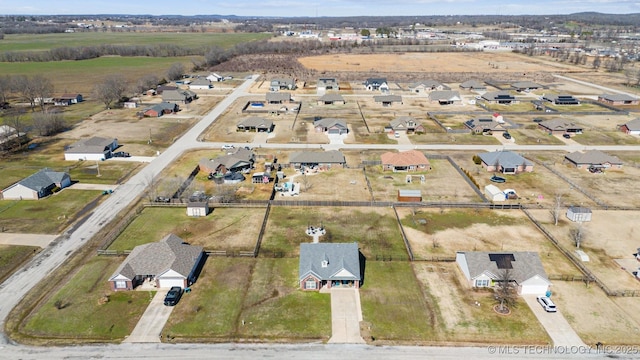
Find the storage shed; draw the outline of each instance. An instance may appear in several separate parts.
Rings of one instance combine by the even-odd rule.
[[[585,207],[575,206],[570,206],[567,210],[566,216],[570,220],[574,222],[586,222],[591,221],[592,213],[591,209]]]
[[[191,217],[203,217],[208,215],[209,211],[209,206],[207,201],[202,201],[204,202],[197,201],[199,202],[189,202],[187,205],[187,215]]]
[[[398,202],[421,202],[422,200],[421,191],[419,190],[398,190],[398,196],[397,198]]]
[[[491,184],[486,186],[485,187],[485,194],[488,199],[488,200],[496,202],[497,201],[505,201],[506,197],[505,193],[496,186]]]

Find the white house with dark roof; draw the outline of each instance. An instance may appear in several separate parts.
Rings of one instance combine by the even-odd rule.
[[[80,140],[66,148],[64,154],[66,160],[76,161],[79,160],[96,160],[94,161],[104,160],[111,157],[114,150],[118,148],[118,140],[114,138],[91,137],[93,138]]]
[[[148,280],[158,288],[169,288],[175,286],[185,288],[189,286],[195,281],[200,263],[203,259],[203,247],[186,244],[180,237],[170,234],[157,242],[136,246],[108,280],[113,291],[132,290],[137,286]]]
[[[534,164],[529,160],[516,153],[509,151],[496,151],[490,152],[476,154],[481,159],[482,165],[489,172],[499,172],[505,174],[515,174],[525,172],[532,172]]]
[[[456,252],[456,262],[464,275],[470,286],[476,288],[490,288],[495,286],[500,281],[504,271],[509,271],[511,279],[517,284],[518,294],[545,295],[551,285],[537,252]]]
[[[365,89],[369,91],[376,91],[378,90],[382,92],[387,92],[389,91],[389,87],[386,78],[369,78],[365,80],[363,84]]]
[[[36,173],[31,175],[4,189],[1,194],[3,199],[8,200],[36,200],[47,196],[53,193],[57,188],[62,189],[71,185],[71,180],[69,174],[65,172],[60,172],[54,171],[48,168],[44,168]]]
[[[591,168],[608,169],[621,169],[623,165],[622,160],[615,156],[609,155],[599,150],[588,150],[583,152],[578,151],[565,155],[565,160],[578,168],[582,168],[587,169]]]
[[[345,287],[354,288],[358,289],[361,285],[362,277],[361,255],[359,251],[357,243],[304,243],[300,244],[299,267],[299,285],[301,290],[311,290],[316,291],[322,288]]]

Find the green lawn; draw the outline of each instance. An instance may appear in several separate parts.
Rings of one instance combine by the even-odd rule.
[[[564,143],[559,139],[554,136],[551,136],[539,130],[534,125],[533,129],[527,129],[509,130],[509,132],[513,137],[518,145],[563,145]]]
[[[453,228],[465,228],[475,224],[486,224],[494,226],[505,225],[515,225],[523,222],[522,220],[512,217],[498,215],[491,210],[482,210],[478,209],[460,210],[455,209],[442,212],[434,212],[436,211],[424,212],[419,210],[415,212],[415,216],[410,214],[401,220],[403,226],[405,226],[417,229],[428,234],[434,234],[440,231]]]
[[[0,245],[0,282],[2,282],[11,275],[16,268],[21,265],[39,251],[39,247],[26,246],[4,245]]]
[[[103,196],[101,191],[65,189],[56,194],[40,200],[0,200],[0,226],[9,232],[26,233],[53,234],[58,234],[75,219],[75,217],[81,210],[85,210],[83,214],[88,214],[92,207],[96,205],[101,196]]]
[[[29,336],[54,339],[73,341],[97,341],[106,342],[122,340],[126,336],[130,334],[155,293],[134,291],[112,292],[107,281],[123,258],[115,257],[96,257],[84,266],[58,291],[49,298],[22,326],[21,333]]]

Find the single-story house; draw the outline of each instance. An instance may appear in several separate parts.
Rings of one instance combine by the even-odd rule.
[[[403,172],[422,171],[430,170],[431,168],[429,161],[423,153],[417,150],[407,150],[409,151],[395,152],[386,152],[381,155],[381,159],[383,171]]]
[[[481,99],[482,99],[490,103],[501,104],[514,104],[520,102],[516,98],[507,91],[493,91],[491,92],[487,92],[481,95]]]
[[[192,90],[207,90],[213,88],[213,85],[212,85],[210,80],[206,78],[197,78],[189,83],[188,87]]]
[[[68,106],[74,104],[76,104],[83,101],[83,96],[80,94],[64,94],[58,97],[54,97],[52,100],[55,106]]]
[[[205,78],[208,80],[212,82],[220,82],[224,80],[224,77],[216,73],[211,73]]]
[[[69,174],[65,172],[58,172],[45,168],[33,174],[2,190],[2,198],[6,200],[36,200],[47,196],[53,193],[58,189],[62,189],[71,185],[71,180]]]
[[[502,201],[506,201],[506,194],[500,189],[496,186],[492,184],[490,184],[485,186],[484,191],[485,189],[485,195],[489,201],[496,202]]]
[[[237,124],[238,131],[243,131],[266,132],[273,132],[274,124],[272,120],[267,119],[260,117],[250,117],[242,120]]]
[[[390,106],[394,104],[392,103],[398,103],[402,104],[402,97],[399,95],[381,95],[379,96],[374,96],[374,102],[379,103],[380,103],[384,106]]]
[[[345,104],[345,100],[342,95],[335,93],[328,93],[318,98],[318,102],[317,100],[318,105],[325,105],[340,104],[344,105]]]
[[[598,96],[598,101],[611,105],[617,106],[628,105],[640,105],[640,98],[639,98],[624,94],[603,94]]]
[[[323,92],[331,90],[339,90],[339,84],[337,79],[335,78],[320,78],[317,83],[317,84],[316,88],[317,92]]]
[[[175,286],[183,288],[189,287],[196,279],[197,273],[204,258],[203,247],[186,244],[180,237],[170,234],[157,242],[136,246],[108,280],[113,291],[132,290],[146,280],[152,281],[157,288],[169,288]]]
[[[343,167],[346,163],[344,155],[339,150],[333,150],[329,151],[303,151],[290,153],[289,162],[295,169],[299,169],[303,167],[314,168],[320,168]]]
[[[477,80],[469,80],[460,84],[459,87],[466,90],[479,91],[485,91],[486,87],[483,82],[481,82]]]
[[[146,117],[159,117],[163,115],[168,114],[175,113],[179,111],[179,105],[175,103],[166,102],[162,102],[151,106],[143,110],[143,115]]]
[[[422,81],[418,81],[410,84],[409,87],[410,92],[415,93],[426,93],[434,91],[450,90],[450,87],[436,81],[432,80],[426,80]]]
[[[0,125],[0,149],[7,149],[14,145],[22,144],[28,141],[27,133],[23,132],[19,132],[16,128],[6,125]]]
[[[532,90],[538,89],[543,87],[543,86],[534,82],[530,81],[519,81],[510,84],[513,89],[519,92],[525,91],[526,92]]]
[[[550,288],[551,284],[539,258],[537,252],[456,252],[456,262],[460,268],[466,279],[472,287],[477,288],[493,287],[500,282],[502,276],[504,271],[509,271],[512,281],[514,281],[520,295],[545,295]]]
[[[538,126],[540,129],[550,134],[562,134],[566,133],[573,134],[581,134],[583,130],[582,126],[576,124],[560,118],[557,118],[545,121],[539,123]]]
[[[178,88],[177,86],[169,85],[158,85],[154,91],[153,90],[153,94],[148,94],[151,95],[162,95],[164,91],[173,90],[178,90]]]
[[[110,158],[112,156],[112,152],[118,148],[118,140],[114,138],[90,137],[92,138],[81,140],[67,147],[64,152],[65,160],[102,160]]]
[[[189,90],[178,89],[174,90],[164,90],[162,93],[162,100],[165,102],[178,103],[182,103],[187,104],[198,98],[197,97],[197,94]]]
[[[363,84],[365,89],[369,91],[374,91],[378,90],[382,92],[387,92],[389,91],[389,87],[386,78],[368,78]]]
[[[270,85],[270,91],[275,92],[279,91],[280,90],[295,90],[296,88],[296,82],[294,78],[275,78],[271,80]]]
[[[624,124],[619,127],[621,131],[627,134],[632,135],[640,135],[640,118],[636,118],[636,119],[630,121]]]
[[[292,101],[292,98],[290,93],[286,92],[268,92],[270,93],[266,93],[265,97],[268,104],[279,104],[288,103]]]
[[[422,200],[421,190],[404,189],[400,189],[399,191],[398,189],[397,200],[399,202],[421,202]]]
[[[621,169],[624,163],[618,157],[609,155],[599,150],[588,150],[583,152],[578,151],[565,155],[565,161],[567,161],[578,168],[582,168],[587,169],[591,168],[608,169]]]
[[[358,289],[361,285],[363,264],[361,264],[361,255],[356,242],[351,243],[301,243],[299,254],[299,285],[301,290],[320,290],[321,288],[344,287],[354,288]]]
[[[579,206],[570,206],[567,210],[566,215],[568,219],[574,222],[587,222],[591,221],[592,214],[592,210],[588,208]]]
[[[424,133],[425,131],[424,126],[418,121],[414,118],[409,116],[400,116],[395,119],[390,121],[389,125],[385,127],[385,132],[399,133],[403,132],[408,133]]]
[[[432,91],[429,95],[429,100],[433,102],[437,102],[441,105],[447,105],[456,103],[460,103],[462,100],[458,91],[448,90],[438,90]]]
[[[342,119],[330,118],[324,118],[320,119],[314,121],[314,127],[317,132],[323,132],[329,134],[348,134],[348,127],[346,121]]]
[[[492,132],[504,132],[508,130],[504,127],[504,122],[498,122],[491,118],[475,118],[465,122],[464,125],[468,128],[474,133],[481,134]]]
[[[187,205],[187,211],[186,209],[187,216],[194,217],[204,217],[208,215],[210,210],[209,207],[208,201],[198,201],[194,202],[188,202]]]
[[[255,160],[254,153],[250,150],[241,147],[235,149],[231,154],[223,155],[213,159],[201,159],[199,162],[199,170],[209,174],[219,174],[223,175],[229,172],[240,172],[248,170],[252,168]]]
[[[543,95],[543,100],[550,102],[556,105],[579,105],[580,101],[576,98],[571,95]]]
[[[499,172],[505,174],[515,174],[525,172],[532,172],[534,164],[530,161],[516,153],[509,151],[496,151],[490,152],[476,154],[481,159],[482,165],[489,172]]]

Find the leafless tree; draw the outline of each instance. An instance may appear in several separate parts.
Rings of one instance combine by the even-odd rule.
[[[105,104],[105,108],[110,108],[112,104],[117,103],[122,97],[127,89],[126,79],[121,75],[117,74],[113,74],[106,77],[102,82],[98,83],[94,86],[93,93],[96,99]]]
[[[15,129],[15,133],[6,132],[5,134],[6,138],[1,140],[5,140],[2,147],[6,149],[19,148],[27,141],[25,136],[20,135],[25,133],[25,129],[22,121],[22,117],[24,110],[20,109],[15,109],[9,114],[5,115],[4,120],[4,124],[11,127]]]
[[[559,192],[555,194],[554,202],[552,207],[550,210],[554,223],[555,226],[557,226],[561,214],[562,204],[562,193]]]
[[[168,79],[171,80],[176,80],[180,79],[185,72],[184,64],[180,63],[173,63],[167,72]]]
[[[6,75],[2,76],[0,76],[0,108],[2,108],[2,104],[3,105],[8,102],[8,97],[11,92],[12,88],[12,80],[10,76]]]
[[[158,195],[158,183],[155,179],[153,174],[151,173],[150,173],[145,176],[144,181],[145,186],[146,184],[147,192],[147,197],[149,201],[154,201]]]
[[[63,115],[61,112],[45,111],[33,113],[33,124],[34,128],[40,136],[48,136],[56,134],[63,130],[65,126]]]
[[[494,290],[495,295],[495,299],[499,302],[499,311],[506,311],[505,307],[508,308],[514,306],[517,298],[517,293],[516,284],[513,278],[513,274],[511,269],[503,269],[498,275],[498,279],[496,280],[496,284]]]
[[[13,87],[25,101],[29,103],[32,111],[34,111],[36,106],[40,106],[43,111],[45,104],[44,102],[45,98],[52,96],[54,88],[50,80],[42,75],[37,74],[30,77],[25,75],[13,76]]]
[[[312,185],[312,184],[308,176],[304,173],[302,173],[301,181],[304,186],[304,190],[307,191],[311,189]]]
[[[578,222],[577,225],[570,229],[569,234],[570,237],[573,243],[575,244],[577,249],[580,249],[581,246],[587,236],[587,232],[582,222]]]
[[[137,93],[141,94],[150,89],[154,88],[158,85],[160,81],[158,77],[158,76],[151,74],[144,76],[137,81],[135,89]]]

